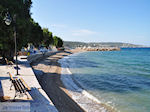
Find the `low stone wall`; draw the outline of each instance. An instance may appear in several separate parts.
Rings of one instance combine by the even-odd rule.
[[[41,58],[45,58],[53,54],[56,54],[58,51],[54,52],[49,52],[36,54],[33,54],[27,57],[27,59],[30,64],[35,63],[33,62],[43,59]]]

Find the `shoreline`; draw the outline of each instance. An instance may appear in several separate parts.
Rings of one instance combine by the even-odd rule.
[[[54,104],[58,110],[58,111],[65,112],[71,112],[69,111],[76,112],[84,112],[88,110],[86,108],[88,107],[92,108],[93,106],[94,105],[98,104],[94,109],[99,112],[102,111],[107,112],[114,112],[114,109],[113,109],[102,103],[93,96],[85,90],[78,87],[81,90],[78,95],[86,97],[88,96],[91,98],[86,98],[86,100],[89,100],[89,101],[85,102],[86,101],[82,101],[79,103],[76,99],[75,101],[74,95],[65,84],[65,83],[62,79],[62,70],[64,69],[59,61],[59,60],[72,54],[74,55],[74,54],[78,53],[87,52],[83,50],[69,50],[67,51],[62,51],[55,54],[53,54],[44,59],[40,60],[39,59],[37,64],[37,62],[32,63],[32,67],[35,74],[39,82],[42,87]],[[83,106],[86,105],[83,103],[88,103],[88,105],[87,106]],[[93,101],[91,101],[90,100],[95,99],[97,100]],[[94,111],[91,109],[91,112]],[[105,109],[103,108],[107,108],[107,110]],[[95,104],[93,103],[96,102]],[[77,84],[76,86],[78,86]],[[90,110],[87,111],[89,111],[90,112]],[[92,104],[92,107],[91,106]],[[100,109],[101,107],[101,110]]]
[[[61,74],[61,69],[60,65],[57,61],[65,56],[69,56],[67,55],[74,53],[75,51],[72,52],[68,51],[62,51],[58,52],[53,55],[49,56],[44,59],[40,60],[37,62],[32,63],[32,67],[35,74],[39,82],[43,89],[51,100],[57,109],[58,111],[63,112],[85,112],[71,97],[67,90],[63,84],[60,78]]]
[[[73,56],[78,54],[79,53],[75,53],[64,57],[58,61],[61,65],[62,69],[61,74],[62,72],[61,77],[61,79],[63,83],[71,95],[73,100],[77,102],[85,111],[86,109],[86,112],[116,112],[116,109],[113,107],[107,104],[103,103],[98,99],[90,93],[83,87],[82,88],[82,84],[77,80],[72,77],[72,73],[69,68],[68,65],[64,64],[62,63],[66,63],[68,64],[67,61],[70,56]],[[83,52],[78,52],[81,53]]]

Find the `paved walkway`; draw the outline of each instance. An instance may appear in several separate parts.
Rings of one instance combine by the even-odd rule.
[[[28,100],[25,94],[23,97],[21,97],[19,96],[15,98],[16,100],[16,102],[29,102],[31,106],[31,112],[58,112],[54,105],[48,97],[47,95],[41,87],[36,78],[34,73],[33,73],[32,69],[29,64],[29,62],[25,58],[27,57],[21,57],[17,60],[19,60],[19,74],[21,75],[17,76],[14,74],[16,74],[16,70],[14,68],[15,65],[12,66],[8,65],[0,65],[0,96],[8,97],[10,99],[7,101],[12,101],[15,95],[15,92],[14,87],[11,91],[10,88],[11,83],[9,79],[9,74],[8,76],[7,72],[10,72],[14,78],[21,77],[22,77],[27,84],[28,84],[30,88],[31,86],[31,90],[28,94],[30,99]]]

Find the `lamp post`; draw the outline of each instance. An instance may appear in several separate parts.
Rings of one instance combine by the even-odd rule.
[[[12,19],[8,11],[7,10],[4,20],[6,25],[9,25],[13,22],[13,23],[14,37],[15,44],[15,48],[16,62],[15,60],[16,66],[16,75],[20,75],[18,73],[18,67],[19,69],[18,65],[17,54],[18,56],[17,51],[17,41],[16,28],[16,15],[13,16],[13,21],[12,20]]]
[[[17,40],[16,27],[16,13],[13,17],[13,22],[14,28],[13,26],[14,32],[14,38],[15,44],[15,48],[16,62],[16,75],[19,75],[18,70],[19,69],[18,65],[18,61],[17,56],[18,56],[17,47]]]

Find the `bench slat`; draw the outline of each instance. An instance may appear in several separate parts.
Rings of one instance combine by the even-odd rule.
[[[15,81],[16,85],[18,88],[20,93],[23,93],[21,88],[18,83],[16,79]]]
[[[12,83],[14,84],[15,90],[21,93],[21,92],[16,82],[16,80],[13,80]]]
[[[27,89],[24,84],[19,78],[18,80],[26,90],[27,90]]]
[[[21,81],[27,89],[29,91],[31,91],[31,89],[21,77],[20,79]]]
[[[21,92],[25,93],[25,89],[19,81],[17,78],[16,81],[18,85]]]
[[[11,82],[13,80],[14,80],[11,74],[10,73],[9,71],[8,73],[10,77]]]

